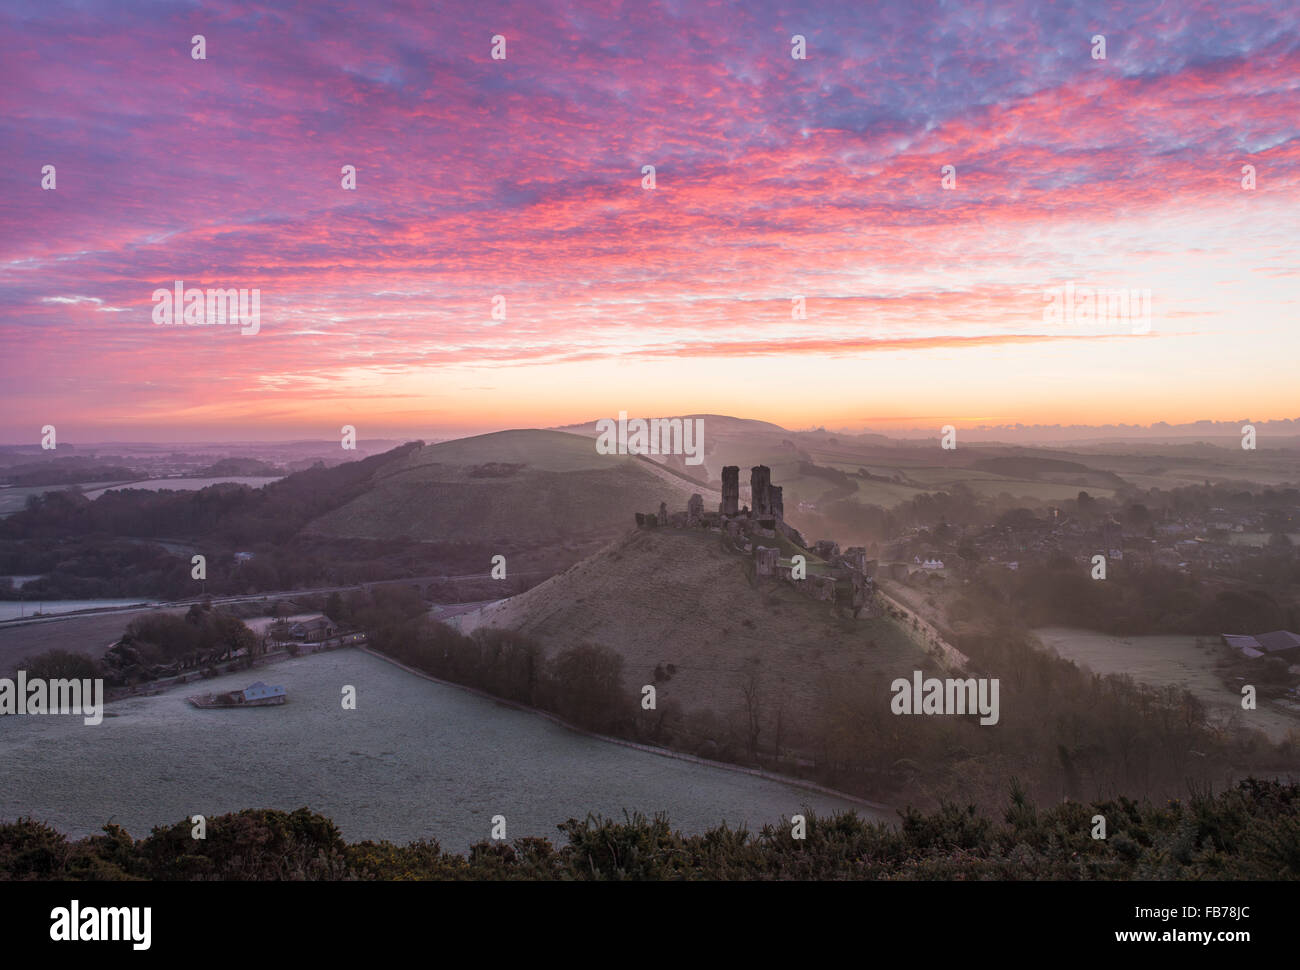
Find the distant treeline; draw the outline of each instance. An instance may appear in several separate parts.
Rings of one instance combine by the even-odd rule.
[[[194,491],[127,489],[110,491],[93,502],[74,492],[52,492],[30,497],[24,510],[0,521],[0,540],[45,540],[82,537],[96,534],[150,538],[210,538],[236,549],[256,543],[283,543],[309,522],[365,493],[375,472],[421,446],[414,441],[377,456],[326,468],[322,465],[255,489],[229,482]]]
[[[623,659],[613,651],[595,644],[577,644],[548,656],[539,642],[510,631],[483,629],[468,637],[446,625],[429,619],[423,602],[413,591],[400,587],[378,587],[368,593],[356,593],[331,601],[325,610],[333,619],[367,630],[370,647],[405,664],[439,678],[480,689],[496,696],[551,712],[584,729],[632,737],[651,732],[648,725],[638,725],[640,705],[622,682]]]
[[[930,814],[907,810],[896,825],[869,822],[850,812],[825,818],[806,812],[806,839],[795,839],[787,819],[754,832],[719,827],[699,835],[681,835],[666,818],[631,815],[621,822],[593,816],[558,824],[563,843],[535,837],[476,843],[464,855],[445,851],[435,839],[400,845],[385,841],[346,842],[330,818],[308,811],[248,810],[208,819],[205,840],[194,840],[189,819],[157,828],[138,841],[116,824],[105,825],[103,834],[72,841],[48,825],[28,819],[0,825],[0,880],[114,881],[119,880],[647,880],[1292,880],[1300,878],[1300,786],[1248,780],[1225,792],[1157,805],[1125,799],[1091,804],[1068,802],[1040,812],[1016,789],[999,817],[982,813],[974,806],[949,804]],[[1093,838],[1095,814],[1105,817],[1105,838]]]
[[[258,459],[229,457],[218,460],[211,465],[199,470],[193,474],[194,478],[206,478],[226,476],[255,477],[267,477],[282,476],[286,474],[286,470],[280,467]]]
[[[99,482],[131,481],[147,477],[136,469],[88,457],[71,457],[14,465],[0,471],[0,481],[20,487],[30,487]]]
[[[139,597],[163,601],[191,598],[203,593],[220,596],[397,580],[412,576],[482,572],[486,580],[491,557],[504,549],[501,543],[458,542],[426,543],[403,540],[297,538],[281,544],[252,543],[245,547],[199,540],[191,547],[205,555],[207,579],[204,583],[192,579],[190,555],[174,553],[154,543],[98,535],[58,540],[0,541],[0,575],[38,575],[18,588],[0,579],[0,600],[42,600]],[[513,577],[509,585],[498,581],[478,589],[482,599],[520,591],[530,584]],[[474,586],[444,582],[436,587],[449,599],[475,594]],[[235,551],[253,552],[253,559],[236,560]]]

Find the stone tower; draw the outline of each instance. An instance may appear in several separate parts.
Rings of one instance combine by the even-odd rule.
[[[783,521],[783,487],[774,485],[769,487],[769,501],[773,517],[780,521]]]
[[[772,509],[770,493],[770,468],[761,465],[751,468],[751,503],[755,518],[770,518],[772,514]]]
[[[721,514],[725,516],[736,516],[739,508],[739,466],[725,466],[722,471],[722,493]]]

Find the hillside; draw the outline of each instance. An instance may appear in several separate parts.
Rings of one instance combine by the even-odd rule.
[[[744,713],[743,689],[757,670],[765,727],[783,709],[784,731],[812,730],[832,688],[851,678],[863,678],[886,699],[889,681],[929,662],[922,651],[891,619],[858,620],[834,616],[828,603],[814,601],[775,579],[752,580],[748,559],[723,550],[719,535],[695,530],[634,530],[595,555],[526,592],[462,618],[460,628],[465,631],[484,626],[516,630],[556,649],[587,641],[615,649],[624,659],[625,682],[634,689],[652,682],[656,666],[674,664],[677,673],[658,687],[659,708],[676,699],[687,711],[712,710],[725,717]]]
[[[662,501],[674,508],[683,507],[692,492],[701,491],[707,504],[717,504],[719,497],[638,456],[598,455],[590,438],[545,430],[512,430],[418,447],[378,471],[365,493],[311,521],[303,531],[307,535],[340,538],[411,538],[444,541],[500,541],[515,547],[603,534],[610,537],[628,527],[635,510],[656,510]]]
[[[765,421],[713,414],[692,414],[688,415],[631,415],[631,417],[658,417],[669,418],[676,417],[687,420],[702,419],[705,432],[706,442],[710,436],[748,433],[771,434],[789,434],[783,427]],[[555,430],[593,437],[597,435],[596,419],[585,423],[565,426]]]

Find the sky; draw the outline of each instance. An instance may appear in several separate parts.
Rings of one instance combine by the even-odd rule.
[[[618,415],[729,414],[798,427],[870,428],[1264,420],[1300,417],[1300,5],[1293,3],[762,2],[203,3],[43,0],[0,7],[0,442],[33,444],[52,423],[61,441],[246,440],[336,436],[349,423],[361,438],[563,425]],[[257,289],[258,326],[158,324],[158,289]],[[1115,312],[1100,321],[1073,311],[1091,291]],[[344,188],[343,166],[355,166],[355,189]]]

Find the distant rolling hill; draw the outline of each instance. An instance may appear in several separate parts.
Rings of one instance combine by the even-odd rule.
[[[718,488],[723,465],[741,466],[741,501],[748,501],[748,467],[762,463],[772,468],[772,481],[783,486],[787,514],[797,518],[800,509],[825,511],[829,503],[843,502],[892,508],[925,492],[938,491],[959,483],[982,495],[1008,494],[1048,502],[1074,497],[1079,490],[1090,489],[1097,495],[1108,495],[1125,486],[1125,479],[1114,471],[1079,462],[1073,452],[982,443],[943,451],[937,432],[934,440],[892,439],[876,434],[853,434],[823,430],[792,431],[771,423],[722,415],[686,415],[704,421],[703,464],[688,467],[680,456],[655,456],[650,460]],[[595,421],[562,429],[576,434],[595,436]],[[843,508],[834,522],[841,530],[852,530]]]
[[[512,430],[417,447],[377,471],[365,493],[309,522],[303,534],[339,538],[411,538],[444,541],[501,541],[516,545],[533,545],[601,534],[611,537],[631,525],[634,511],[656,511],[661,501],[682,509],[692,492],[701,492],[707,505],[717,505],[719,495],[643,458],[597,454],[592,438],[548,430]]]
[[[987,471],[1006,478],[1113,489],[1124,488],[1125,480],[1113,472],[1096,470],[1078,462],[1019,453],[1008,455],[981,459],[974,462],[972,466],[976,470]]]
[[[751,579],[747,558],[723,550],[719,535],[699,530],[633,530],[615,543],[530,590],[460,619],[462,631],[482,626],[514,630],[536,638],[552,650],[586,641],[610,647],[624,658],[625,683],[634,690],[652,682],[656,665],[675,665],[676,675],[658,686],[659,704],[675,699],[687,711],[711,710],[728,717],[740,716],[744,708],[742,689],[754,668],[764,699],[764,731],[773,731],[778,709],[783,711],[785,731],[810,730],[833,692],[853,682],[887,699],[889,681],[928,663],[923,650],[891,618],[855,619],[833,615],[830,604],[801,595],[783,581]]]
[[[731,435],[749,433],[772,434],[789,434],[786,430],[778,425],[759,420],[712,414],[670,415],[634,415],[630,418],[643,417],[694,419],[702,420],[706,438],[716,435]],[[593,420],[585,423],[560,427],[556,430],[583,435],[594,436],[598,433],[596,427],[597,422]]]

